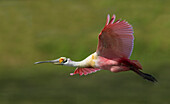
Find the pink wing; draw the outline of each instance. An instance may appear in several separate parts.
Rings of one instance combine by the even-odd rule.
[[[97,54],[100,56],[110,59],[123,57],[128,58],[130,57],[133,49],[133,43],[134,39],[133,34],[133,29],[131,25],[127,23],[124,19],[123,21],[118,20],[115,22],[114,23],[115,17],[115,15],[113,15],[110,21],[110,16],[108,15],[105,27],[104,28],[99,35],[99,39],[97,51]]]
[[[70,73],[70,75],[80,74],[78,75],[82,76],[83,74],[86,75],[92,73],[93,73],[100,70],[101,69],[95,68],[75,68],[77,69],[73,72],[75,73]]]

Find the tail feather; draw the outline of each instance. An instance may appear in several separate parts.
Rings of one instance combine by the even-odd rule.
[[[142,66],[138,60],[131,60],[132,63],[135,64],[135,65],[137,68],[142,70]]]
[[[133,71],[145,79],[152,82],[159,82],[155,79],[157,78],[155,78],[151,75],[146,73],[144,73],[141,71],[137,69],[132,69]]]
[[[133,71],[145,79],[152,82],[157,82],[157,80],[151,75],[150,74],[144,73],[141,71],[139,70],[142,70],[142,67],[138,60],[132,60],[124,58],[121,58],[120,63],[124,65],[124,66],[128,66],[130,69],[131,70]]]

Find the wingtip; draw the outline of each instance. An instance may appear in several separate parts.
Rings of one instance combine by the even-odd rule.
[[[116,15],[114,14],[113,13],[112,18],[116,18]]]
[[[73,74],[75,73],[70,73],[71,76],[75,75]]]
[[[106,27],[109,23],[110,19],[110,14],[107,15],[107,20],[105,25]]]
[[[107,17],[106,25],[104,26],[107,26],[109,24],[113,24],[114,20],[115,21],[116,16],[117,15],[113,14],[110,20],[110,14],[108,14]]]
[[[115,20],[116,16],[114,13],[113,15],[109,23],[109,24],[113,24]]]
[[[110,19],[110,13],[109,15],[108,13],[107,18],[109,17]]]

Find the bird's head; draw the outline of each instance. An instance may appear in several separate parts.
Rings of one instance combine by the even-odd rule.
[[[48,63],[52,63],[58,65],[63,65],[68,64],[68,63],[70,60],[70,58],[62,57],[59,58],[54,60],[43,61],[35,62],[34,64]]]

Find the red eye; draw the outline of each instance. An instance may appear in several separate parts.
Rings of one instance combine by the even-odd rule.
[[[60,58],[59,61],[59,63],[62,63],[64,59],[62,58]]]

